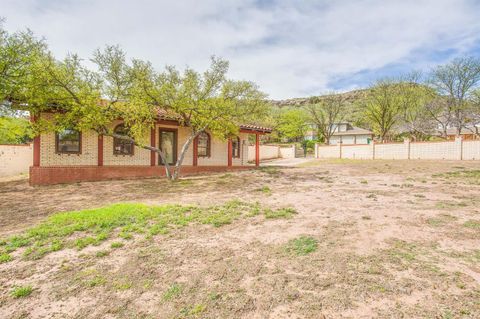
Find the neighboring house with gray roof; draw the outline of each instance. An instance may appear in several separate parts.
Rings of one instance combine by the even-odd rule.
[[[330,145],[335,145],[339,143],[346,144],[369,144],[373,139],[373,132],[369,131],[369,130],[353,126],[349,123],[339,123],[334,125],[335,130],[330,140]]]
[[[349,123],[338,123],[333,125],[334,127],[334,132],[330,139],[330,145],[335,145],[341,142],[344,144],[369,144],[373,139],[373,132],[365,129],[353,126]],[[305,140],[317,140],[317,132],[316,125],[312,124],[309,131],[306,133]]]

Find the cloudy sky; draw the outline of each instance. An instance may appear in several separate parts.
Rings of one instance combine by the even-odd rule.
[[[30,28],[37,34],[45,37],[52,51],[60,58],[69,52],[77,53],[88,59],[96,48],[109,44],[120,44],[130,56],[150,60],[159,68],[169,64],[181,68],[187,65],[199,70],[208,67],[211,54],[230,60],[230,77],[254,81],[272,98],[277,99],[315,95],[334,90],[343,91],[366,86],[378,77],[394,75],[414,69],[427,71],[433,66],[461,55],[480,56],[480,0],[359,0],[313,1],[237,0],[183,0],[156,1],[140,0],[132,1],[110,0],[0,0],[0,17],[6,18],[5,29],[12,31]]]

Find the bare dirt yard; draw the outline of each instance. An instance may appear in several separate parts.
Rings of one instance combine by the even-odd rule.
[[[186,178],[174,183],[159,179],[98,182],[30,188],[25,180],[0,182],[0,318],[480,318],[480,162],[420,161],[329,161],[313,160],[298,167],[265,167],[259,170]],[[94,210],[61,214],[54,213],[86,209]]]

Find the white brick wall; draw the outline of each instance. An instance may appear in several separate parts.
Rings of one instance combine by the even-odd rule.
[[[386,144],[376,144],[375,147],[375,158],[378,159],[408,159],[408,144],[404,143],[390,143]]]
[[[464,160],[480,160],[480,140],[476,141],[464,141],[463,144],[463,156],[462,156]]]
[[[22,173],[28,173],[33,161],[33,144],[27,144],[25,145],[0,145],[0,176],[11,176],[16,175]]]

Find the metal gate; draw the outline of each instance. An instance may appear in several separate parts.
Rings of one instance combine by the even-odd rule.
[[[301,144],[295,144],[295,158],[300,158],[305,157],[305,149],[303,148]]]

